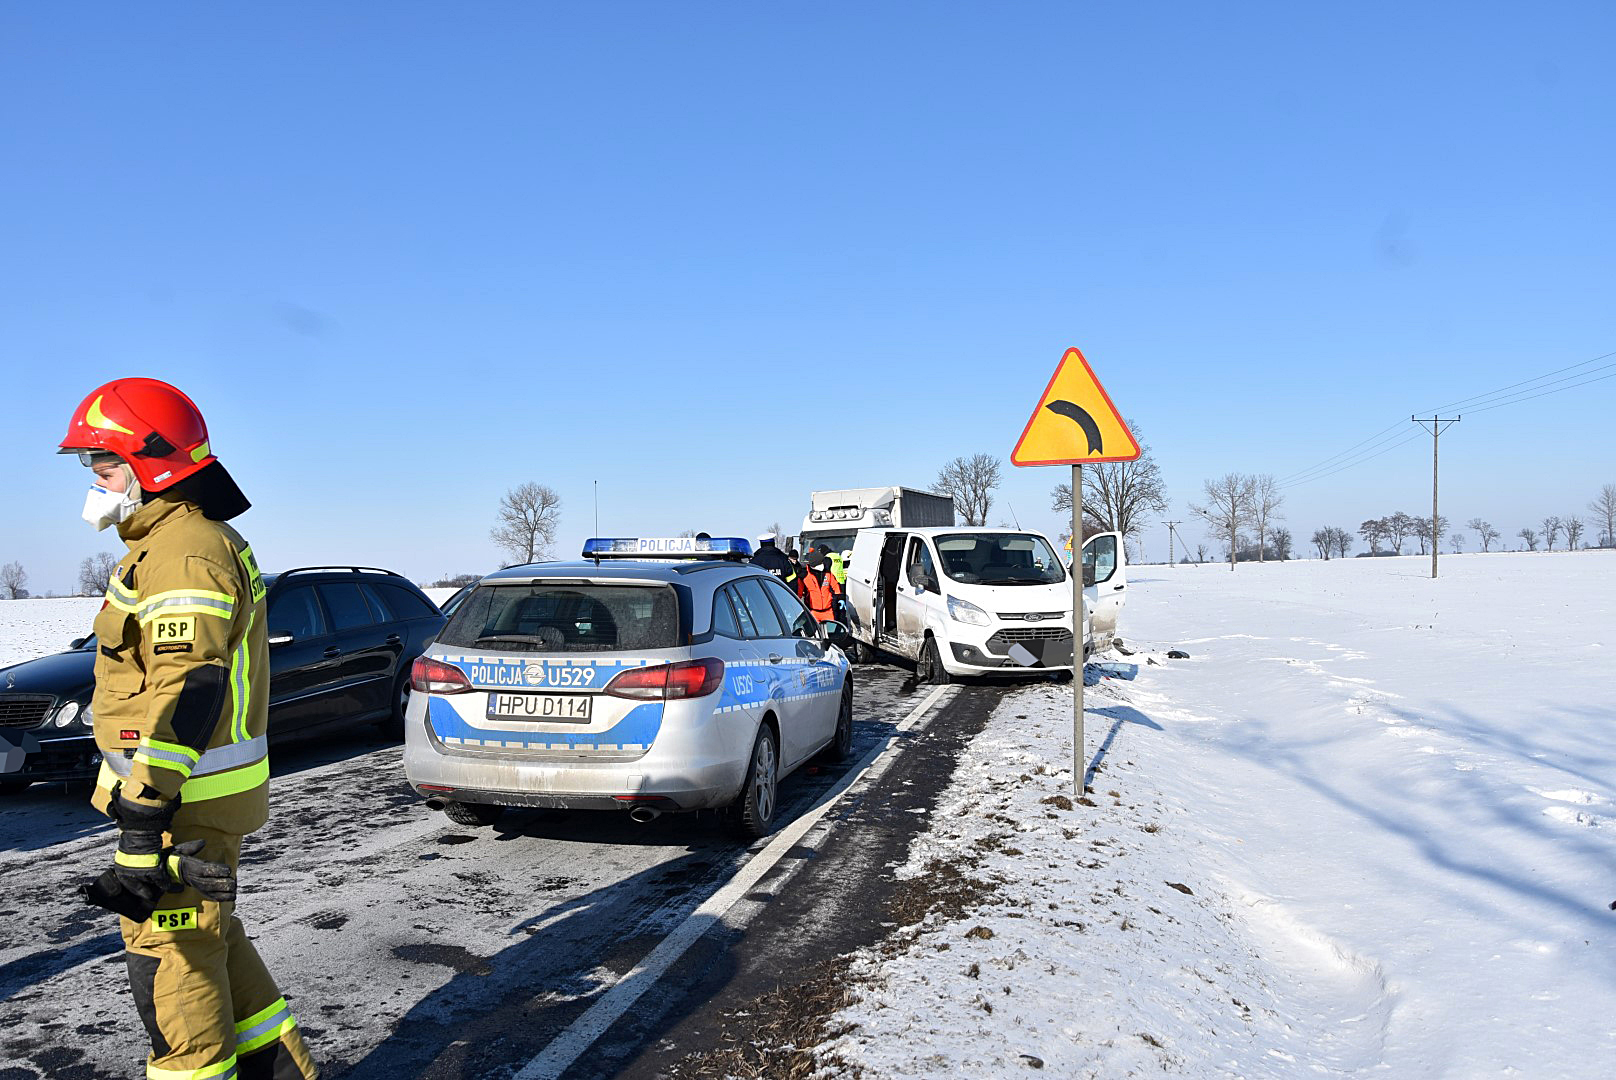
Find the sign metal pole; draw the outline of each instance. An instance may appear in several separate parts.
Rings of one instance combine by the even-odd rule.
[[[1084,603],[1082,555],[1083,537],[1082,506],[1083,502],[1082,466],[1075,463],[1072,467],[1072,551],[1071,574],[1073,585],[1073,643],[1074,655],[1073,686],[1074,700],[1073,723],[1074,747],[1074,799],[1084,796],[1084,666],[1083,616]]]

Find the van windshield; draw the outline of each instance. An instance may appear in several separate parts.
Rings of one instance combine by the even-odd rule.
[[[1066,571],[1045,539],[1040,535],[1021,533],[951,533],[933,538],[945,573],[950,579],[967,584],[1000,585],[1040,585],[1060,583],[1066,579]]]
[[[482,584],[461,602],[437,639],[439,644],[492,651],[587,652],[633,651],[672,648],[679,644],[679,604],[671,586],[550,583],[517,584]]]

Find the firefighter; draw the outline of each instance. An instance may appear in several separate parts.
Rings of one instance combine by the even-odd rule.
[[[766,533],[758,536],[758,549],[751,557],[751,563],[761,567],[778,577],[790,587],[796,588],[797,574],[793,561],[777,547],[777,536],[773,533]]]
[[[822,550],[816,549],[809,554],[809,561],[798,583],[798,595],[817,620],[822,623],[836,619],[842,592],[841,585],[830,571],[829,559]]]
[[[266,745],[269,675],[263,582],[249,545],[227,522],[251,505],[211,450],[204,419],[187,395],[159,380],[126,377],[96,388],[75,410],[59,452],[77,453],[94,476],[83,517],[98,530],[114,525],[130,549],[109,580],[103,608],[97,618],[93,732],[103,760],[91,802],[118,824],[119,838],[112,869],[119,885],[151,911],[146,919],[120,918],[133,1001],[151,1041],[148,1080],[315,1078],[319,1074],[287,1005],[227,900],[177,880],[175,847],[236,872],[243,839],[266,821],[269,772]]]

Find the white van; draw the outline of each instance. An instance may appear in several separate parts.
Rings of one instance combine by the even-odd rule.
[[[904,529],[864,529],[857,533],[847,571],[848,630],[857,642],[858,659],[869,659],[876,649],[914,660],[922,680],[941,684],[958,675],[1009,675],[1073,670],[1072,587],[1064,561],[1042,533],[1013,529],[953,527]],[[1082,545],[1086,582],[1084,654],[1112,642],[1124,597],[1126,570],[1120,533],[1093,535]]]

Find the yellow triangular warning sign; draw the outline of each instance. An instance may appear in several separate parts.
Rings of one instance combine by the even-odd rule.
[[[1010,457],[1014,466],[1100,463],[1135,460],[1142,455],[1138,444],[1079,350],[1072,348],[1066,351]]]

